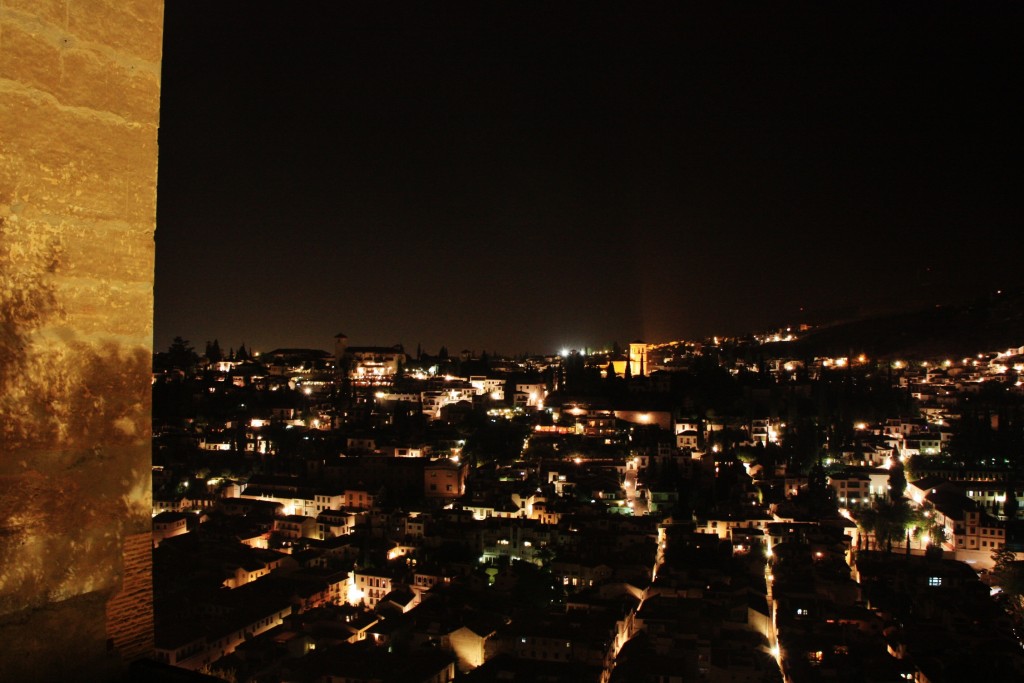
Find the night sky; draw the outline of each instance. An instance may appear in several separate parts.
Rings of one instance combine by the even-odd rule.
[[[222,346],[330,348],[339,330],[353,343],[512,353],[601,346],[641,338],[652,342],[763,330],[813,319],[933,305],[1020,283],[1022,207],[1024,16],[1021,3],[820,3],[482,2],[339,2],[166,0],[158,199],[155,347],[162,350],[179,334],[199,348],[216,337]]]

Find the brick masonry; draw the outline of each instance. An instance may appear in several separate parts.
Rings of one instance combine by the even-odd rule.
[[[150,524],[150,399],[154,246],[163,2],[159,0],[0,0],[0,643],[0,680],[113,680],[130,659],[148,654],[152,647]]]
[[[153,600],[152,557],[153,541],[151,531],[125,537],[124,542],[121,589],[107,603],[107,633],[109,646],[118,653],[121,658],[130,661],[151,655],[154,649],[153,634]]]

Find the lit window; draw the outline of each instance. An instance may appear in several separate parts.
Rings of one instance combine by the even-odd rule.
[[[931,587],[938,587],[942,586],[942,577],[933,576],[928,578],[928,585]]]

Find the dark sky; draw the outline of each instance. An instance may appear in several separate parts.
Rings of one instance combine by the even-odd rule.
[[[224,347],[330,346],[340,330],[356,345],[405,343],[407,349],[542,352],[642,338],[653,341],[747,332],[798,322],[823,311],[838,315],[928,305],[1020,283],[1022,208],[1024,13],[1019,3],[830,3],[472,2],[339,2],[166,0],[158,201],[155,347],[163,350],[177,334],[199,347],[216,337]]]

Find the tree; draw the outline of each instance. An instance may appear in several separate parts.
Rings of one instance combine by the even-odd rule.
[[[883,547],[887,552],[891,552],[893,541],[905,539],[908,527],[915,521],[914,514],[905,499],[887,500],[883,498],[876,501],[875,506],[863,510],[858,514],[857,521],[861,528],[866,532],[874,535],[877,545]]]
[[[216,363],[223,360],[223,355],[217,339],[216,338],[212,343],[207,341],[205,354],[206,358],[212,363]]]
[[[192,370],[196,365],[198,358],[188,340],[184,339],[180,336],[174,338],[166,354],[166,359],[171,367],[179,370],[188,371]]]
[[[888,480],[889,490],[889,497],[894,502],[902,500],[906,491],[907,483],[903,465],[897,460],[890,469]]]
[[[198,670],[200,674],[217,678],[228,683],[237,683],[237,669],[233,668],[221,668],[217,667],[213,664],[206,664]]]
[[[1011,568],[1016,559],[1016,552],[1007,549],[1005,545],[1003,547],[995,550],[991,554],[991,558],[994,563],[994,570],[998,573],[1004,572]]]
[[[991,557],[995,564],[993,571],[993,576],[1008,601],[1006,605],[1007,609],[1019,619],[1024,611],[1024,563],[1016,561],[1016,552],[1006,549],[1005,545],[1001,548],[993,551]]]
[[[1003,512],[1008,520],[1015,520],[1019,509],[1019,503],[1017,499],[1014,483],[1012,481],[1007,488],[1005,502],[1003,508]]]
[[[834,514],[837,510],[834,489],[827,483],[827,474],[820,460],[809,471],[808,486],[798,494],[797,501],[806,506],[808,510],[817,515],[823,515]]]
[[[556,556],[553,550],[547,546],[543,546],[534,553],[534,557],[537,564],[544,569],[548,569],[551,563],[555,558]]]
[[[922,469],[926,466],[926,457],[920,454],[916,454],[909,457],[904,464],[904,476],[909,475],[911,478],[916,479],[920,478]]]
[[[927,512],[910,511],[908,524],[916,524],[911,532],[912,539],[920,541],[927,538],[925,552],[926,556],[940,558],[942,557],[942,545],[947,539],[945,526]]]

